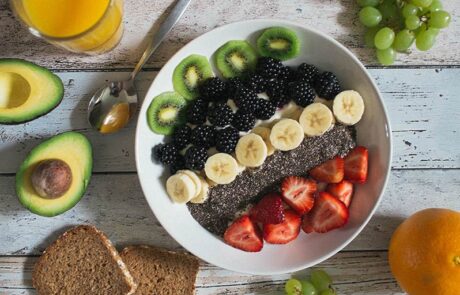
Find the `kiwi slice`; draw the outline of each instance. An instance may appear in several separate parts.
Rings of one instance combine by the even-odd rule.
[[[239,40],[233,40],[229,41],[223,45],[215,52],[214,57],[217,68],[224,78],[230,78],[244,75],[249,72],[254,70],[257,60],[257,54],[255,50],[247,41]]]
[[[257,40],[257,45],[259,53],[264,56],[280,59],[278,60],[287,60],[295,57],[299,54],[300,48],[300,42],[296,34],[293,30],[283,27],[272,27],[263,31]]]
[[[201,82],[213,76],[214,76],[211,66],[206,57],[196,54],[192,54],[187,57],[180,62],[176,67],[173,73],[173,85],[175,90],[186,99],[191,100],[198,96],[198,87]]]
[[[173,132],[175,127],[185,123],[185,115],[184,113],[187,102],[182,96],[175,92],[164,92],[155,97],[152,101],[147,111],[147,122],[152,131],[158,134],[167,135],[171,135]]]

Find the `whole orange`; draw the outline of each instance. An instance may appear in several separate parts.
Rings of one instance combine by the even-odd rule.
[[[411,295],[460,295],[460,213],[449,209],[437,209],[433,208],[420,211],[416,213],[403,222],[396,230],[393,235],[390,243],[388,257],[392,273],[402,288]]]

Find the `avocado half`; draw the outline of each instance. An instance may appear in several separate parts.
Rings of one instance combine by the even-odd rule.
[[[81,199],[85,192],[91,178],[93,158],[91,144],[85,136],[77,132],[70,131],[55,136],[41,143],[37,146],[33,148],[21,165],[16,175],[16,190],[19,200],[24,207],[36,214],[50,217],[58,215],[70,209]],[[32,184],[31,177],[34,168],[43,160],[58,159],[64,161],[70,167],[72,174],[72,181],[70,186],[66,193],[60,197],[55,199],[49,199],[40,197],[36,192]]]
[[[61,102],[64,92],[63,84],[60,78],[47,69],[30,62],[19,59],[0,59],[0,124],[17,124],[27,122],[46,114],[55,108]]]

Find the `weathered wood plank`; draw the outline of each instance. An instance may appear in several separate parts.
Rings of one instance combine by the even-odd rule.
[[[253,0],[223,1],[209,0],[194,1],[155,55],[151,59],[147,66],[152,67],[160,67],[182,46],[198,36],[216,27],[241,20],[261,18],[279,18],[294,21],[320,30],[332,36],[349,48],[367,65],[377,65],[373,49],[364,48],[363,41],[364,28],[357,19],[358,7],[355,0],[327,1],[304,1],[300,0],[288,1]],[[67,69],[132,68],[145,48],[145,37],[154,23],[156,28],[158,19],[173,1],[125,0],[125,33],[120,45],[110,53],[98,56],[88,56],[72,54],[52,46],[34,37],[14,19],[8,5],[8,0],[0,0],[0,57],[17,57],[31,60],[52,68]],[[413,51],[410,55],[399,54],[397,65],[458,65],[460,58],[459,46],[460,22],[453,21],[448,29],[439,35],[435,47],[428,52]],[[456,0],[443,0],[444,8],[454,16],[458,15],[460,7]]]
[[[318,266],[332,275],[338,295],[377,295],[402,294],[390,272],[387,262],[387,255],[385,251],[374,251],[370,252],[341,252]],[[291,274],[272,276],[255,276],[237,273],[222,269],[203,262],[200,267],[196,283],[197,295],[234,294],[259,294],[276,295],[283,291],[284,282],[289,278]],[[31,285],[31,274],[37,257],[0,257],[0,294],[10,295],[25,294],[36,294]],[[292,274],[292,277],[304,278],[308,277],[308,269]]]
[[[393,129],[394,153],[393,168],[460,168],[460,132],[460,121],[455,119],[460,116],[460,102],[457,98],[460,88],[458,81],[460,69],[374,69],[369,72],[374,76],[382,92],[390,116]],[[105,80],[122,79],[127,76],[127,72],[66,72],[59,74],[66,86],[65,98],[59,107],[48,115],[26,124],[14,126],[0,126],[0,173],[14,173],[29,150],[42,139],[57,133],[69,130],[77,130],[87,135],[93,144],[95,158],[94,171],[99,172],[122,171],[135,171],[134,154],[134,141],[135,121],[131,122],[127,128],[117,134],[102,136],[90,129],[86,120],[86,108],[91,95]],[[140,97],[144,97],[148,87],[155,76],[156,72],[145,72],[140,75],[137,85],[140,93]]]
[[[94,224],[106,232],[111,239],[119,246],[135,243],[146,243],[174,249],[181,248],[161,226],[150,210],[145,200],[135,174],[100,174],[93,177],[85,196],[74,208],[63,214],[52,218],[40,217],[29,212],[21,206],[16,197],[14,189],[14,176],[0,176],[0,193],[0,238],[1,244],[0,255],[34,255],[38,254],[65,229],[73,225],[85,223]],[[386,250],[392,233],[402,219],[419,210],[429,207],[443,207],[460,210],[460,202],[458,202],[458,191],[460,191],[460,178],[459,170],[407,170],[393,171],[382,203],[375,215],[365,229],[346,249],[351,250]]]

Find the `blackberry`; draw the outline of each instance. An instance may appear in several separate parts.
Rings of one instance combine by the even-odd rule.
[[[297,79],[300,80],[313,84],[318,76],[319,75],[319,71],[315,66],[304,63],[303,63],[298,66],[297,71]]]
[[[238,130],[233,127],[229,126],[217,131],[216,140],[216,149],[220,152],[227,153],[229,154],[235,151],[236,146],[239,139],[239,134]]]
[[[270,98],[270,102],[278,108],[282,108],[283,107],[290,102],[290,98],[287,96],[278,96],[280,97],[276,97]]]
[[[302,81],[297,81],[295,82],[291,82],[288,87],[290,91],[290,96],[294,101],[296,104],[302,107],[305,107],[313,102],[315,98],[315,94],[313,89],[308,82]]]
[[[206,148],[197,146],[190,146],[192,147],[188,148],[185,154],[185,167],[192,170],[202,170],[208,157],[207,150]]]
[[[166,165],[167,165],[171,164],[175,162],[179,154],[179,152],[177,148],[171,143],[167,143],[169,144],[165,144],[161,147],[160,158],[160,162]]]
[[[162,150],[165,144],[156,144],[152,149],[152,156],[153,160],[157,162],[161,162],[161,160]]]
[[[213,77],[206,80],[199,86],[199,90],[200,94],[205,100],[212,101],[222,101],[227,99],[228,98],[227,87],[226,83],[222,80],[216,77]]]
[[[253,114],[245,112],[244,110],[239,110],[235,113],[232,124],[237,130],[242,131],[248,131],[253,128],[256,122],[256,118]]]
[[[185,157],[179,154],[176,160],[176,161],[169,165],[170,172],[171,174],[175,174],[177,171],[182,170],[186,168],[185,161]]]
[[[287,95],[286,84],[281,81],[277,80],[271,80],[267,86],[267,95],[268,95],[271,102],[277,107],[282,107],[288,103],[289,103],[290,99]]]
[[[257,74],[251,74],[246,82],[246,84],[248,88],[256,93],[261,93],[266,91],[266,80],[261,75]]]
[[[219,103],[210,108],[208,115],[208,118],[211,123],[215,126],[222,127],[224,127],[230,124],[233,118],[233,112],[231,108],[225,103]]]
[[[292,69],[290,67],[284,66],[281,69],[281,71],[277,78],[279,80],[285,82],[283,83],[288,83],[296,80],[296,72]]]
[[[213,126],[205,125],[201,125],[196,127],[192,130],[190,140],[192,144],[203,147],[208,148],[214,145],[215,143],[215,129]]]
[[[315,88],[316,92],[319,96],[328,100],[331,100],[335,98],[335,97],[340,91],[341,90],[339,82],[336,76],[331,72],[323,72],[323,73],[319,75],[315,81]]]
[[[172,141],[173,143],[179,150],[185,148],[190,142],[191,131],[192,131],[190,127],[186,125],[183,126],[175,129],[175,130],[172,136]]]
[[[258,107],[257,102],[258,97],[256,93],[251,90],[247,88],[240,88],[237,93],[235,99],[235,103],[238,108],[243,110],[246,112],[252,113],[256,111]]]
[[[189,106],[187,109],[186,116],[187,122],[195,125],[202,124],[206,121],[206,117],[208,110],[208,102],[200,98],[198,98],[193,101],[191,101]]]
[[[259,98],[259,102],[258,103],[259,107],[254,114],[256,114],[255,115],[257,119],[266,120],[270,119],[275,113],[276,111],[276,106],[271,102],[267,100]]]
[[[238,90],[240,88],[244,87],[244,83],[242,79],[238,77],[234,77],[227,80],[227,86],[228,98],[233,98]]]
[[[256,67],[256,73],[257,73],[264,77],[269,79],[274,78],[276,78],[281,72],[281,68],[283,67],[282,62],[278,60],[270,57],[262,57],[258,59]]]

